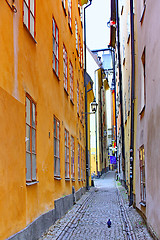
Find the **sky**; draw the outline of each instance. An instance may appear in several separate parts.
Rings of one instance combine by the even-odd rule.
[[[87,8],[86,11],[86,39],[87,45],[90,49],[91,50],[106,48],[107,48],[108,45],[110,41],[110,30],[107,26],[107,22],[109,21],[110,17],[110,0],[92,0],[92,5]]]

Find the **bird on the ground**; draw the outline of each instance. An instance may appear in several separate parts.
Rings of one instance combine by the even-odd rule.
[[[111,223],[110,218],[107,222],[108,228],[112,227],[111,226]]]

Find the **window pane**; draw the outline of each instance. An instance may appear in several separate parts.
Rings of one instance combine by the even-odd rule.
[[[56,175],[56,157],[54,157],[54,175]]]
[[[55,39],[53,36],[53,53],[56,54],[56,48],[55,45],[56,47]]]
[[[58,171],[58,175],[60,175],[60,159],[59,158],[57,159],[58,165],[58,169],[57,167]]]
[[[57,156],[60,157],[59,148],[59,141],[57,141]]]
[[[28,0],[25,0],[25,2],[28,6]]]
[[[33,15],[34,15],[34,1],[36,0],[30,0],[30,9]]]
[[[54,138],[54,154],[56,157],[56,138]]]
[[[58,60],[58,44],[56,44],[56,57]]]
[[[59,122],[57,120],[57,137],[59,140]]]
[[[24,1],[24,23],[28,29],[28,8],[25,3]]]
[[[27,181],[31,181],[31,154],[27,153],[26,154],[26,171],[27,169],[26,174],[26,179]]]
[[[32,126],[35,127],[36,125],[36,107],[34,103],[32,103]]]
[[[55,38],[55,22],[53,18],[53,35]]]
[[[36,150],[36,132],[33,128],[32,131],[32,152],[34,152],[35,154]]]
[[[34,18],[32,14],[30,12],[30,32],[33,37],[34,37]]]
[[[53,69],[56,70],[55,67],[55,55],[53,53]]]
[[[26,124],[27,122],[30,126],[30,101],[26,96]]]
[[[56,62],[56,69],[57,71],[56,72],[58,76],[58,59]]]
[[[32,154],[32,180],[36,180],[36,155],[34,154]]]
[[[58,28],[56,26],[56,41],[58,44]]]
[[[56,119],[54,119],[54,135],[56,138]]]
[[[26,126],[26,151],[29,151],[30,153],[30,128],[27,124]]]

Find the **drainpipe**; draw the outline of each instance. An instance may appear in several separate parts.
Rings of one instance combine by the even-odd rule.
[[[130,0],[130,12],[131,30],[131,56],[132,70],[131,87],[131,134],[130,151],[130,199],[129,206],[133,205],[133,170],[134,164],[133,166],[134,160],[134,107],[135,89],[135,55],[134,38],[134,22],[133,5],[133,0]]]
[[[119,15],[118,8],[119,10],[118,4],[118,0],[116,0],[116,21],[117,25],[116,23],[117,33],[117,46],[118,54],[119,70],[119,75],[120,91],[120,102],[121,118],[121,127],[122,143],[122,160],[123,164],[124,168],[123,166],[124,180],[126,184],[125,169],[125,146],[124,135],[124,131],[123,114],[123,110],[122,93],[122,79],[121,64],[120,49],[120,45],[119,28]]]
[[[86,72],[86,8],[90,6],[92,2],[92,0],[90,0],[90,3],[85,7],[84,8],[84,79],[85,95],[85,120],[86,136],[86,150],[85,148],[86,152],[86,188],[88,191],[90,187],[89,186],[89,164],[88,147],[88,116],[87,111],[88,113],[87,104],[87,89]]]

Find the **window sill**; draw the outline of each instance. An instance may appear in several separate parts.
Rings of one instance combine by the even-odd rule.
[[[38,183],[39,183],[39,181],[36,181],[32,182],[26,182],[26,186],[29,186],[34,185]]]
[[[65,181],[70,181],[70,178],[65,178]]]
[[[146,4],[145,3],[142,13],[140,20],[141,24],[143,23],[144,16],[146,8]]]
[[[60,81],[59,77],[53,68],[52,67],[53,72],[56,77],[58,81]]]
[[[56,176],[54,176],[54,179],[57,180],[61,180],[63,178]]]
[[[146,203],[142,201],[138,203],[140,204],[140,205],[144,207],[146,207]]]
[[[31,37],[35,44],[36,43],[37,45],[37,42],[34,37],[33,37],[31,33],[23,21],[23,25]]]
[[[75,178],[70,179],[73,181],[71,182],[75,182]]]

